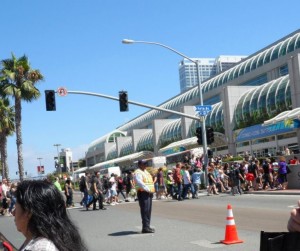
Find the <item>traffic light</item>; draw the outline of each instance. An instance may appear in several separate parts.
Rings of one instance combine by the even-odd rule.
[[[119,101],[120,111],[122,112],[130,110],[128,108],[128,96],[126,91],[120,91],[119,94]]]
[[[55,91],[53,90],[45,90],[46,107],[46,111],[56,111],[55,93]]]
[[[199,139],[197,141],[198,145],[202,145],[202,128],[201,127],[197,127],[196,130],[196,137]]]
[[[212,127],[208,127],[207,126],[206,131],[207,144],[212,144],[214,141],[214,131]]]

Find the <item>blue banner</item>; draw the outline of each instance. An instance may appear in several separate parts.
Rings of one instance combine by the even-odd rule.
[[[182,146],[178,147],[176,147],[170,148],[166,150],[162,151],[162,153],[164,156],[176,153],[181,152],[186,150],[186,148]]]
[[[262,138],[267,137],[274,135],[290,132],[294,130],[295,128],[299,128],[300,126],[300,122],[298,119],[292,120],[294,119],[286,119],[288,120],[278,122],[274,124],[265,126],[263,125],[257,125],[249,127],[243,129],[237,134],[236,138],[236,142],[241,142],[258,138]]]

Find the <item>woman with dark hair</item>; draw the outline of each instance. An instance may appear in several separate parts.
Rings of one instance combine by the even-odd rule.
[[[64,199],[60,192],[55,187],[55,186],[44,181],[30,180],[32,181],[27,180],[18,184],[16,192],[16,206],[13,214],[15,218],[15,223],[18,231],[24,235],[26,239],[19,251],[31,250],[32,251],[83,251],[87,250],[81,238],[77,229],[68,216]]]
[[[65,189],[64,187],[65,191],[66,201],[66,206],[69,207],[73,206],[73,192],[72,183],[70,179],[71,178],[68,178],[65,183]]]

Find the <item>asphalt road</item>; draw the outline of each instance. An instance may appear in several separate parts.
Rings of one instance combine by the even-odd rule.
[[[109,206],[107,211],[87,211],[82,208],[69,209],[70,215],[78,226],[83,237],[91,251],[104,250],[141,250],[145,251],[162,250],[166,251],[170,250],[223,250],[238,250],[248,251],[259,250],[260,231],[286,231],[286,224],[291,210],[295,205],[300,196],[294,195],[253,195],[231,196],[226,194],[217,196],[202,196],[196,200],[188,200],[181,202],[170,200],[153,201],[152,224],[156,229],[155,234],[141,234],[141,222],[138,204],[134,202],[120,204],[115,206]],[[219,243],[225,236],[227,209],[228,203],[232,206],[239,239],[244,240],[242,244],[226,245]],[[15,230],[13,217],[0,217],[0,231],[18,247],[22,244],[24,237]]]

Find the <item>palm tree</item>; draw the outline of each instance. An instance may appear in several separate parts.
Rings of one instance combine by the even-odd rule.
[[[9,178],[9,169],[7,163],[7,137],[13,134],[15,130],[15,126],[14,121],[15,116],[14,107],[10,106],[8,98],[3,97],[0,101],[0,151],[1,159],[2,173],[2,177]]]
[[[43,76],[38,69],[31,69],[30,64],[28,59],[25,55],[17,59],[13,53],[12,58],[3,60],[1,62],[2,66],[1,71],[1,80],[0,90],[6,95],[10,96],[14,99],[15,103],[15,116],[16,138],[18,161],[19,175],[21,182],[24,176],[23,157],[22,148],[23,144],[22,139],[22,129],[21,125],[22,115],[22,108],[21,101],[31,102],[36,99],[40,98],[40,92],[35,86],[39,81],[43,80]]]

